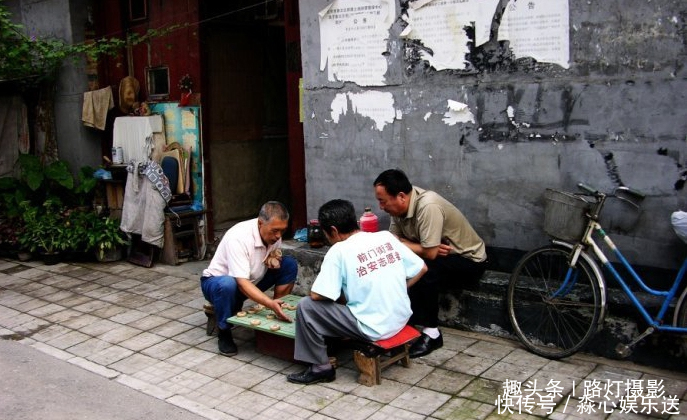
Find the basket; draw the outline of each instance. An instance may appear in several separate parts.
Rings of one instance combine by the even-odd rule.
[[[590,207],[590,203],[580,196],[565,192],[550,189],[546,189],[545,194],[545,208],[544,231],[551,236],[563,240],[573,242],[580,240],[587,225],[587,219],[585,215]]]

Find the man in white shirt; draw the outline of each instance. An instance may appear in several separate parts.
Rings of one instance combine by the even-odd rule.
[[[297,307],[294,358],[311,364],[305,371],[288,375],[287,380],[294,383],[307,384],[334,381],[335,370],[329,362],[325,337],[350,338],[365,341],[374,341],[393,337],[405,326],[412,313],[407,288],[418,280],[428,270],[423,261],[393,235],[387,231],[373,233],[359,231],[355,209],[350,202],[343,200],[331,200],[319,209],[318,218],[326,238],[332,246],[325,256],[309,296],[301,299]]]
[[[292,321],[282,310],[280,298],[292,292],[297,274],[297,263],[294,257],[287,256],[281,257],[281,238],[288,226],[289,214],[284,204],[271,200],[262,206],[257,218],[238,223],[226,232],[220,243],[208,268],[203,271],[201,279],[201,289],[206,300],[213,304],[218,328],[218,347],[221,354],[229,356],[237,354],[237,347],[233,340],[230,328],[227,324],[227,319],[238,312],[247,298],[272,310],[279,319]],[[273,298],[268,297],[264,292],[274,286]]]

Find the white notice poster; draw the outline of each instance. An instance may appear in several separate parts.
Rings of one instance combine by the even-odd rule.
[[[387,51],[387,40],[389,36],[389,29],[395,18],[395,0],[337,0],[319,12],[321,55],[320,70],[328,69],[328,81],[352,81],[362,86],[385,85],[384,76],[387,70],[387,60],[383,53]]]
[[[516,58],[525,57],[531,57],[540,62],[556,63],[566,69],[569,68],[569,11],[568,0],[539,0],[519,1],[511,0],[506,8],[499,30],[499,40],[509,40],[511,48]]]
[[[401,117],[394,107],[394,99],[392,94],[388,92],[368,91],[360,93],[341,93],[336,95],[331,105],[331,116],[333,121],[338,124],[340,117],[347,114],[349,111],[371,119],[375,123],[370,127],[382,131],[387,124],[393,123],[394,119]]]
[[[475,42],[478,46],[489,40],[489,34],[494,14],[500,0],[417,0],[409,4],[408,15],[404,17],[408,24],[402,35],[414,39],[420,40],[428,50],[422,52],[423,57],[435,70],[454,69],[466,69],[466,56],[469,52],[468,42],[470,41],[465,31],[465,27],[475,26]]]

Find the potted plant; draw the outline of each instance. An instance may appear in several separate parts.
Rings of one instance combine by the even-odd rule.
[[[69,253],[70,260],[92,260],[93,256],[88,238],[96,219],[98,218],[94,211],[81,208],[74,208],[65,212],[65,224],[67,228],[65,232],[66,249]]]
[[[89,248],[94,250],[98,261],[117,261],[123,258],[123,246],[129,243],[125,236],[124,232],[119,227],[119,221],[108,217],[98,217],[96,216],[87,235]]]
[[[24,211],[22,216],[24,223],[24,230],[18,240],[24,247],[32,252],[38,251],[43,254],[45,264],[53,264],[58,262],[60,258],[60,252],[64,250],[68,247],[67,227],[59,204],[53,200],[47,199],[41,207],[33,206],[30,202],[26,201],[22,202],[22,207]]]

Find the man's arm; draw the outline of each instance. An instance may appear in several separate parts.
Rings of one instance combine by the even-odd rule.
[[[332,301],[334,300],[330,298],[319,294],[315,292],[311,291],[310,294],[311,299],[315,301]],[[341,295],[335,302],[341,304],[345,305],[346,304],[346,300],[345,296],[342,292]]]
[[[424,259],[429,260],[433,260],[440,256],[444,256],[448,255],[451,249],[450,245],[442,244],[434,247],[426,248],[422,247],[421,243],[413,242],[403,237],[399,237],[400,241],[409,248],[417,255]]]
[[[427,264],[423,264],[423,266],[417,275],[407,280],[407,287],[409,288],[417,282],[428,270]]]
[[[266,295],[254,284],[250,280],[243,278],[236,278],[237,284],[241,292],[248,298],[259,304],[260,304],[272,310],[279,319],[290,322],[292,321],[290,317],[283,312],[281,305],[284,302],[279,299],[271,299]]]

